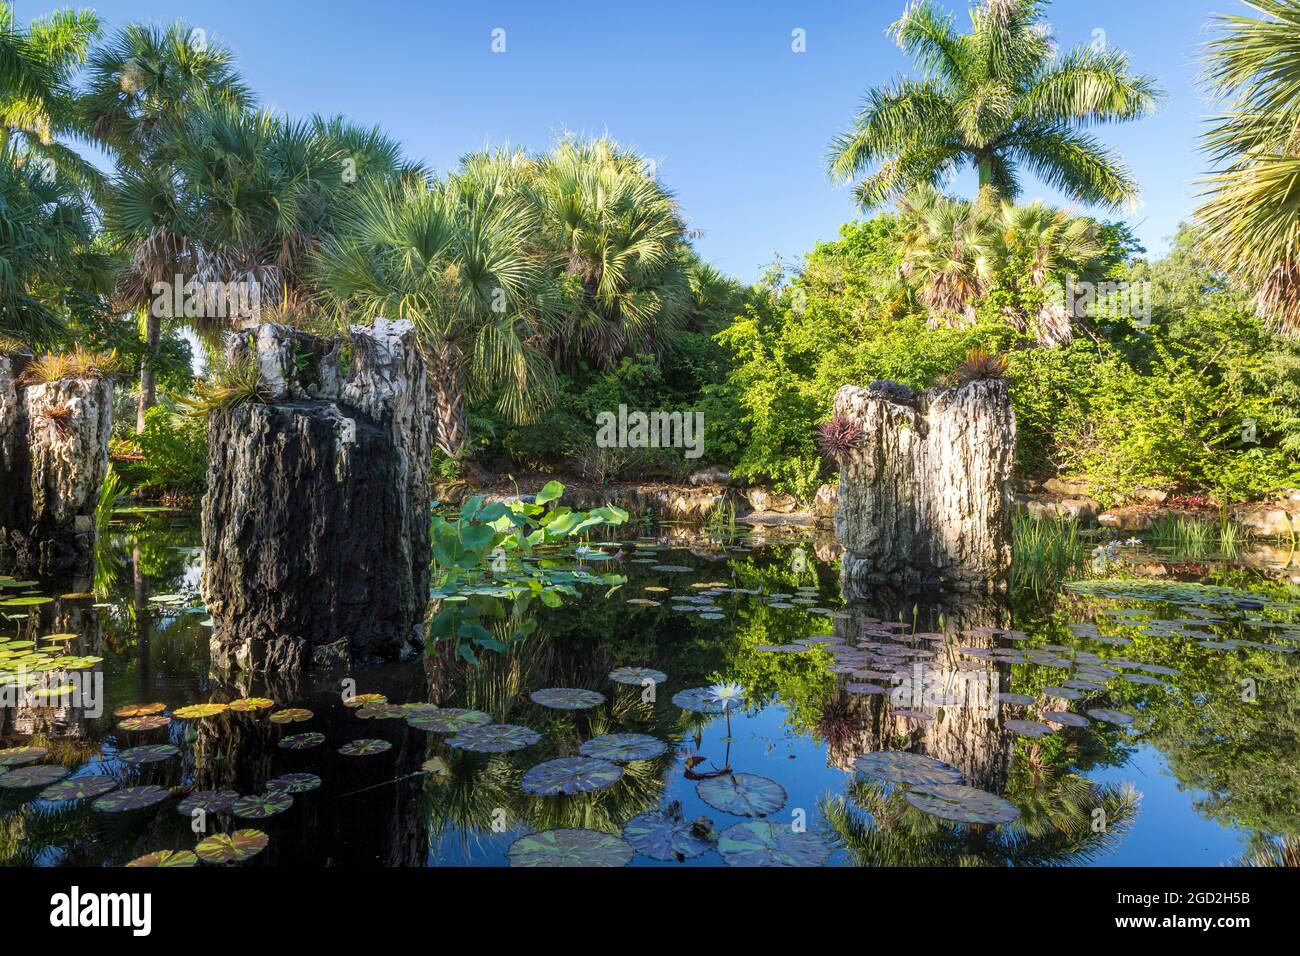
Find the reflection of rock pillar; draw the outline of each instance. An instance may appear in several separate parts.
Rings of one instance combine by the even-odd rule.
[[[835,523],[837,537],[847,551],[842,560],[843,579],[860,594],[868,584],[895,582],[910,586],[939,584],[958,590],[991,590],[1004,586],[1010,563],[1011,469],[1015,444],[1015,423],[1005,380],[982,380],[957,388],[938,388],[919,393],[891,382],[876,382],[865,389],[846,385],[836,394],[835,414],[861,429],[863,441],[844,455]]]
[[[112,383],[100,378],[71,379],[28,385],[21,378],[26,356],[0,356],[0,569],[24,575],[61,576],[88,570],[93,556],[96,504],[108,464],[108,444],[111,428]]]
[[[424,363],[412,324],[380,320],[372,327],[354,326],[346,340],[325,341],[276,324],[231,336],[232,357],[258,363],[266,402],[247,402],[210,414],[208,488],[203,503],[204,595],[213,619],[212,657],[220,666],[269,671],[404,656],[419,651],[420,623],[427,603],[430,559],[428,468],[433,416]]]
[[[956,653],[956,647],[987,648],[997,646],[997,638],[980,630],[1008,627],[1010,609],[994,596],[945,600],[922,609],[917,634],[935,633],[941,615],[952,648],[938,641],[915,640],[916,649],[935,653],[934,657],[917,660],[924,677],[943,687],[956,687],[960,681],[967,691],[965,703],[921,707],[932,719],[922,723],[893,715],[894,707],[913,709],[906,699],[895,703],[890,696],[838,693],[830,705],[854,730],[830,743],[829,758],[833,765],[850,771],[857,756],[874,751],[903,749],[935,757],[960,769],[970,785],[999,794],[1006,788],[1015,736],[1005,729],[993,693],[1005,689],[1008,668]],[[896,600],[873,604],[855,603],[846,608],[850,616],[836,621],[836,636],[848,643],[856,642],[871,625],[896,620],[900,605]],[[983,683],[981,699],[970,699],[971,680]],[[913,661],[908,659],[901,673],[914,679]],[[875,682],[899,693],[899,685],[879,678]],[[911,646],[911,640],[868,639]],[[910,625],[910,603],[906,612]]]

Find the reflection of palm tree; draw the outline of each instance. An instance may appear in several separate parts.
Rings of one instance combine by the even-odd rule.
[[[903,799],[901,791],[868,781],[857,780],[848,787],[848,799],[822,799],[820,812],[849,851],[852,862],[864,866],[957,866],[1064,865],[1090,862],[1116,846],[1135,818],[1140,797],[1132,787],[1097,784],[1064,770],[1041,776],[1024,790],[1014,785],[1007,797],[1022,810],[1019,821],[997,827],[950,825],[914,808]],[[1016,783],[1030,781],[1024,775]]]

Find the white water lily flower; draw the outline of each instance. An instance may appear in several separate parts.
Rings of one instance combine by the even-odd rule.
[[[745,694],[744,688],[740,685],[735,683],[720,683],[711,686],[708,690],[710,700],[723,705],[724,710],[729,710],[739,705],[743,702]]]

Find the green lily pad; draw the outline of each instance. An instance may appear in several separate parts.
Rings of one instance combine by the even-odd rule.
[[[278,724],[285,724],[297,722],[303,722],[312,718],[314,715],[311,710],[303,708],[287,708],[271,713],[268,718],[270,722]]]
[[[698,821],[688,821],[681,818],[679,814],[675,816],[664,813],[653,812],[640,815],[628,822],[623,831],[624,839],[637,851],[650,858],[663,861],[690,859],[701,855],[716,847],[716,838],[712,840],[701,837]]]
[[[606,701],[605,695],[595,691],[576,688],[547,688],[535,691],[529,696],[532,701],[544,707],[562,710],[581,710],[599,706]]]
[[[241,796],[237,791],[227,790],[202,790],[190,793],[177,804],[177,812],[185,816],[190,816],[196,811],[201,810],[206,814],[215,814],[228,811]]]
[[[634,733],[624,733],[599,736],[581,744],[578,751],[584,756],[618,763],[653,759],[667,752],[668,744],[652,736]]]
[[[910,790],[903,795],[908,803],[920,810],[933,816],[962,823],[1001,824],[1014,822],[1020,815],[1019,808],[998,795],[963,785],[938,785],[927,787],[923,790]]]
[[[173,716],[185,720],[208,718],[224,713],[229,709],[227,704],[221,703],[203,703],[180,708],[173,711]]]
[[[194,852],[187,850],[161,850],[138,857],[125,864],[128,867],[192,867],[197,865],[198,857]]]
[[[778,811],[784,806],[787,800],[786,790],[777,781],[754,774],[735,773],[700,781],[696,787],[697,796],[714,809],[740,816],[760,817]]]
[[[859,756],[854,762],[854,769],[867,776],[904,786],[944,784],[959,784],[964,782],[964,776],[960,770],[942,761],[927,755],[906,752],[880,751]]]
[[[270,791],[263,794],[244,796],[235,801],[230,810],[236,817],[252,819],[264,819],[286,811],[293,805],[293,797],[288,793],[281,791]]]
[[[594,791],[608,787],[618,782],[623,777],[623,768],[608,761],[584,757],[567,757],[548,761],[533,767],[524,774],[521,785],[525,793],[549,796]]]
[[[274,701],[268,698],[260,697],[248,697],[231,701],[228,705],[229,710],[237,712],[247,712],[268,709],[274,706]]]
[[[158,762],[177,755],[181,752],[177,746],[169,744],[158,744],[156,745],[140,746],[119,751],[116,756],[125,763],[134,764],[144,764]]]
[[[523,749],[540,741],[541,735],[528,727],[508,724],[489,724],[466,728],[445,740],[448,746],[472,752],[489,753],[502,753]]]
[[[493,722],[492,717],[484,712],[459,708],[441,708],[434,712],[417,712],[406,717],[407,723],[412,727],[422,730],[441,733],[457,733],[470,727],[487,725]]]
[[[215,863],[241,862],[251,858],[259,853],[267,846],[269,839],[264,832],[254,829],[240,829],[228,834],[214,834],[206,837],[197,844],[195,852],[204,862]]]
[[[307,732],[285,737],[276,744],[282,749],[297,750],[309,749],[324,743],[326,739],[325,735],[317,732]]]
[[[522,836],[510,846],[508,853],[511,866],[524,867],[621,867],[629,863],[634,854],[632,846],[616,835],[585,829],[557,829]]]
[[[612,670],[609,676],[612,681],[621,684],[633,686],[645,686],[647,681],[657,684],[667,682],[667,675],[661,671],[645,667],[620,667]]]
[[[40,794],[40,800],[56,802],[97,797],[112,790],[118,786],[117,778],[105,775],[88,775],[60,780],[46,787]]]
[[[378,739],[358,739],[345,744],[338,748],[339,753],[346,756],[362,756],[378,754],[391,749],[392,744],[386,740]]]
[[[24,747],[16,747],[0,750],[0,767],[14,767],[33,762],[48,754],[48,748],[36,746],[26,746]]]
[[[93,802],[92,807],[99,811],[113,813],[146,808],[167,799],[169,795],[167,789],[154,785],[145,785],[122,788],[100,797]]]
[[[37,786],[45,786],[60,780],[69,773],[68,769],[57,765],[31,765],[16,768],[0,775],[0,787],[8,789],[24,789]]]
[[[823,837],[810,831],[796,832],[788,825],[765,820],[741,821],[720,833],[718,851],[728,865],[740,867],[822,867],[831,856],[832,848]]]

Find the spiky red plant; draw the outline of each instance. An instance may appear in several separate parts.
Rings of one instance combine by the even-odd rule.
[[[1008,358],[1004,355],[990,352],[982,347],[968,352],[964,361],[958,365],[950,377],[951,384],[960,386],[976,381],[1003,378],[1008,368]]]
[[[858,426],[841,414],[837,414],[828,421],[818,427],[816,439],[823,454],[830,459],[840,460],[851,450],[861,445],[865,437],[864,433]]]

